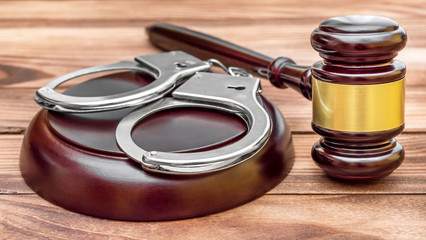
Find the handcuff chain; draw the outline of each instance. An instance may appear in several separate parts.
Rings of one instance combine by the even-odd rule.
[[[221,68],[230,75],[232,76],[241,77],[253,77],[253,75],[246,70],[242,68],[236,67],[226,67],[223,63],[216,59],[209,59],[204,62],[206,62],[211,65],[215,65],[220,67]]]

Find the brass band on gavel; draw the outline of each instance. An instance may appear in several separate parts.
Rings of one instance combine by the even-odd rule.
[[[313,123],[320,127],[336,131],[355,132],[359,133],[366,132],[375,132],[393,129],[399,127],[404,124],[405,81],[405,78],[394,82],[368,85],[361,85],[341,84],[331,83],[319,80],[313,77],[312,84]]]

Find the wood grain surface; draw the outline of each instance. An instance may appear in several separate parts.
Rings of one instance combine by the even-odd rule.
[[[113,0],[95,1],[68,0],[62,1],[14,1],[0,0],[0,217],[0,239],[426,239],[426,80],[426,7],[423,0],[409,0],[333,1],[325,0],[205,1]],[[85,67],[110,63],[160,51],[150,45],[145,34],[144,27],[158,21],[180,24],[231,41],[273,57],[288,56],[300,64],[309,65],[321,59],[311,47],[309,38],[312,31],[324,19],[345,14],[373,14],[393,18],[408,32],[408,44],[397,58],[407,65],[406,113],[406,129],[398,138],[406,149],[406,160],[391,176],[377,181],[358,183],[341,182],[326,177],[310,158],[310,148],[319,137],[311,131],[311,103],[291,90],[278,90],[263,80],[264,95],[281,110],[292,130],[297,156],[293,169],[288,177],[266,195],[241,207],[206,217],[166,222],[123,222],[98,219],[66,211],[42,199],[26,186],[19,172],[19,151],[25,129],[39,108],[33,101],[34,91],[56,76]],[[77,82],[71,81],[67,87]]]
[[[407,239],[423,239],[419,235],[420,231],[426,227],[425,223],[417,220],[424,218],[424,211],[426,211],[424,195],[324,195],[268,195],[240,207],[225,212],[204,217],[177,221],[161,222],[124,222],[98,219],[66,211],[47,202],[35,195],[13,196],[0,196],[0,210],[3,214],[3,224],[0,228],[5,239],[26,239],[30,238],[49,239],[200,239],[399,239],[399,235]]]

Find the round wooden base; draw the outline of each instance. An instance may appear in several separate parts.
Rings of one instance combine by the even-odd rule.
[[[20,165],[22,175],[26,182],[35,192],[48,201],[75,212],[110,219],[151,221],[189,218],[219,212],[243,204],[264,194],[282,181],[291,169],[294,159],[294,150],[290,132],[278,110],[264,98],[264,104],[273,121],[273,130],[271,138],[263,149],[250,159],[232,168],[213,173],[190,176],[175,176],[146,172],[135,162],[126,157],[116,146],[114,133],[117,122],[132,109],[114,111],[109,113],[75,114],[54,113],[42,110],[37,114],[27,129],[21,150]],[[134,141],[146,149],[180,152],[205,150],[219,147],[238,140],[246,132],[245,125],[237,117],[218,112],[201,109],[183,109],[162,112],[151,117],[136,126],[133,132]],[[94,86],[103,86],[107,83],[99,79]]]

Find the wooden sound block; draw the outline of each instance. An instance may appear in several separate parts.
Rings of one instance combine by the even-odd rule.
[[[27,129],[21,150],[20,165],[22,175],[26,182],[35,192],[48,201],[75,212],[110,219],[151,221],[179,219],[199,216],[219,212],[248,202],[264,194],[283,180],[290,170],[294,161],[294,150],[290,132],[281,114],[267,99],[263,98],[265,107],[273,122],[273,129],[271,137],[265,147],[253,157],[238,165],[228,169],[212,173],[188,176],[153,173],[144,171],[141,166],[126,156],[117,146],[115,140],[115,128],[121,118],[134,109],[126,109],[100,113],[78,114],[66,114],[41,110],[34,118]],[[137,125],[133,131],[133,140],[140,146],[148,150],[182,152],[203,151],[220,147],[239,140],[247,131],[245,123],[236,116],[204,109],[181,109],[161,112],[146,119]],[[90,80],[67,90],[68,95],[89,96],[117,93],[150,83],[148,77],[131,73],[121,73]]]

